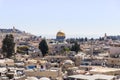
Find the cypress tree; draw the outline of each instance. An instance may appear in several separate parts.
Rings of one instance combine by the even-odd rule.
[[[41,51],[43,56],[45,56],[47,54],[49,49],[47,43],[45,39],[43,39],[39,44],[39,48]]]
[[[14,38],[12,34],[8,34],[10,35],[5,35],[7,36],[3,39],[2,44],[2,52],[5,53],[7,54],[3,54],[5,57],[10,58],[14,52],[15,43],[14,42]]]

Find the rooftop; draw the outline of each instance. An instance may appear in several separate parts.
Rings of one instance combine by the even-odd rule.
[[[100,74],[95,74],[97,75],[73,75],[68,77],[71,78],[79,79],[90,80],[97,80],[95,79],[103,80],[101,79],[108,80],[112,80],[115,76],[104,75]]]

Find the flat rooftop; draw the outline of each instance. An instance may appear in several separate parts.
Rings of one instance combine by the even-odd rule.
[[[100,74],[96,74],[94,75],[76,75],[68,76],[68,78],[80,79],[87,80],[98,80],[96,79],[103,80],[111,80],[116,76],[104,75]]]
[[[104,73],[109,72],[120,71],[120,69],[116,68],[111,68],[98,66],[93,66],[91,70],[89,71],[92,72],[97,72]]]

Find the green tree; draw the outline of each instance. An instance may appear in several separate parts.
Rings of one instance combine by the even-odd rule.
[[[79,50],[80,52],[80,46],[76,41],[72,47],[71,46],[71,51],[75,51],[77,54]]]
[[[85,41],[88,41],[88,39],[89,38],[85,37]]]
[[[41,51],[43,56],[45,56],[47,54],[49,49],[47,43],[45,39],[43,39],[39,44],[39,48]]]
[[[14,42],[14,38],[12,34],[8,34],[10,35],[5,35],[7,36],[3,39],[2,44],[2,52],[5,53],[7,54],[4,54],[5,57],[10,58],[14,52],[15,43]]]
[[[64,51],[69,52],[70,50],[70,48],[66,47],[65,46]]]

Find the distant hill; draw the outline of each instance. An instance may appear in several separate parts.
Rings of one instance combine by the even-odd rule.
[[[13,33],[11,32],[19,33],[23,33],[23,32],[17,29],[13,28],[14,29],[0,29],[0,33]]]
[[[28,38],[36,36],[29,33],[24,32],[26,31],[22,31],[18,29],[17,30],[14,26],[12,29],[0,29],[0,39],[3,39],[6,35],[7,34],[14,34],[12,35],[16,38],[14,39],[23,39]]]
[[[14,26],[13,29],[1,29],[0,27],[0,49],[2,45],[2,40],[4,39],[7,34],[12,34],[14,37],[14,39],[16,42],[17,43],[26,41],[25,42],[27,41],[34,40],[40,40],[38,39],[42,37],[38,37],[30,33],[26,33],[25,31],[22,31],[18,29],[14,29],[16,28]]]
[[[14,32],[13,29],[0,29],[0,32],[5,33],[10,33]],[[16,29],[15,28],[16,33],[22,33],[20,30]]]

